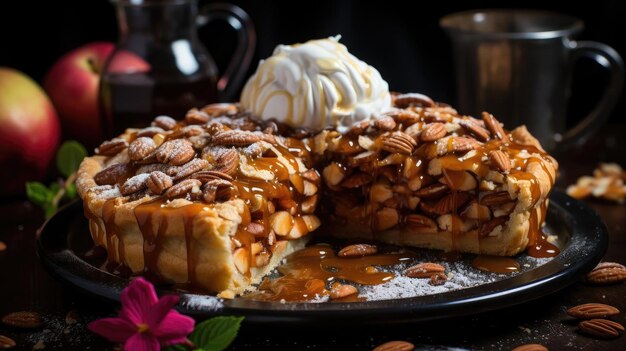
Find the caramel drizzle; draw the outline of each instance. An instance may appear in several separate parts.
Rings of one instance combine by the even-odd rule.
[[[271,301],[287,301],[292,302],[309,301],[315,298],[328,295],[328,287],[332,282],[340,280],[366,285],[378,285],[389,281],[395,277],[394,273],[375,270],[369,272],[368,267],[389,266],[405,262],[418,256],[412,253],[380,254],[355,258],[338,257],[330,246],[322,245],[316,245],[307,247],[292,254],[286,258],[286,263],[278,267],[281,277],[273,279],[265,278],[256,292],[248,294],[244,297],[254,300]]]

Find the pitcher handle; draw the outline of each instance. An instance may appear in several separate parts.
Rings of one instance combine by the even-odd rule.
[[[224,72],[219,78],[217,84],[217,88],[224,100],[230,101],[246,74],[252,60],[256,43],[256,34],[253,23],[247,13],[242,9],[235,5],[224,3],[212,3],[201,7],[196,22],[198,27],[202,27],[215,20],[223,20],[227,23],[237,32],[238,40],[237,46],[229,63]]]
[[[602,97],[592,111],[582,120],[575,126],[564,133],[560,142],[561,145],[568,146],[575,144],[581,144],[597,131],[604,124],[605,124],[621,93],[624,80],[624,64],[622,58],[614,49],[607,45],[598,42],[590,41],[571,41],[570,48],[574,61],[584,57],[590,58],[609,71],[609,83],[607,88]]]

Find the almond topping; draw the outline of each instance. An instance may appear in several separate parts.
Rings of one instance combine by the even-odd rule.
[[[599,338],[615,338],[619,336],[624,333],[625,329],[622,325],[616,322],[610,320],[602,319],[590,319],[592,320],[581,321],[578,326],[581,333]]]
[[[186,179],[174,185],[167,190],[164,195],[168,198],[172,199],[173,198],[177,198],[182,197],[190,193],[200,194],[200,190],[201,182],[196,179]]]
[[[475,123],[469,120],[463,120],[458,123],[465,129],[465,130],[474,136],[477,140],[482,141],[484,142],[489,140],[489,131]]]
[[[175,128],[177,123],[176,120],[168,116],[163,115],[155,118],[152,124],[153,125],[161,128],[164,130],[171,130]]]
[[[376,246],[367,244],[353,244],[355,245],[350,245],[343,248],[338,252],[338,256],[343,257],[361,257],[375,254],[378,252],[378,248]]]
[[[270,225],[274,231],[277,235],[284,236],[288,235],[294,225],[293,218],[289,212],[283,211],[278,211],[271,215],[270,215],[269,219]]]
[[[234,262],[235,266],[239,272],[239,273],[243,274],[247,274],[249,270],[250,265],[249,258],[249,252],[247,249],[243,248],[238,248],[233,252]]]
[[[432,142],[440,139],[444,137],[447,133],[444,123],[432,123],[427,125],[426,125],[420,134],[420,139],[424,142]]]
[[[436,263],[432,263],[428,262],[429,263],[421,263],[410,267],[406,269],[403,273],[404,276],[412,278],[429,278],[434,275],[441,273],[445,273],[445,267]]]
[[[415,348],[413,344],[405,341],[391,341],[380,345],[374,348],[372,351],[411,351]]]
[[[156,158],[158,162],[163,163],[167,163],[174,166],[177,166],[185,164],[193,158],[195,154],[192,144],[188,141],[184,139],[177,139],[164,142],[156,151]]]
[[[172,178],[164,173],[159,171],[151,172],[149,176],[146,180],[146,184],[149,189],[153,194],[158,195],[162,194],[166,190],[172,186],[173,184]]]
[[[493,115],[483,111],[482,116],[483,120],[486,126],[494,137],[494,138],[502,140],[504,142],[510,142],[509,138],[500,123]]]
[[[567,314],[575,318],[580,319],[604,318],[616,315],[620,313],[618,309],[612,306],[604,304],[598,303],[588,303],[573,307],[567,310]]]
[[[248,146],[261,140],[257,135],[253,133],[248,131],[234,130],[228,130],[226,131],[219,132],[213,136],[213,143],[217,145],[238,146]]]
[[[389,131],[393,130],[396,126],[397,125],[395,121],[392,117],[388,116],[384,116],[375,120],[374,124],[377,129],[384,131]]]
[[[592,284],[599,285],[605,285],[618,283],[626,280],[626,267],[618,263],[610,262],[602,262],[595,267],[591,272],[587,274],[586,281]]]
[[[116,155],[120,152],[127,148],[128,144],[126,140],[119,138],[115,138],[111,140],[103,142],[97,149],[96,147],[95,153],[98,155],[108,156],[112,156]]]
[[[126,163],[118,163],[110,166],[97,173],[94,177],[94,181],[99,185],[113,185],[117,183],[124,178],[125,175],[127,174],[128,168]]]
[[[430,107],[435,106],[434,101],[429,97],[425,95],[417,93],[404,93],[406,94],[401,94],[394,97],[393,100],[394,105],[399,108],[406,108],[412,106]]]
[[[157,147],[154,141],[151,137],[140,137],[135,140],[131,142],[128,148],[129,152],[129,158],[134,161],[142,160],[152,153]]]
[[[415,141],[412,137],[405,133],[400,131],[397,131],[390,134],[384,135],[382,139],[382,143],[381,148],[386,151],[393,153],[398,153],[408,155],[412,153],[416,145]]]
[[[502,151],[498,150],[494,150],[489,152],[488,158],[490,163],[500,171],[502,172],[506,172],[510,171],[511,167],[511,163],[509,157]]]

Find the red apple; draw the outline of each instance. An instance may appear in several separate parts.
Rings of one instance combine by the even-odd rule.
[[[58,117],[50,100],[41,87],[29,77],[19,71],[9,68],[0,67],[0,169],[0,194],[13,194],[22,193],[24,188],[23,181],[41,179],[46,175],[47,167],[54,156],[60,140],[60,129]]]
[[[56,61],[47,74],[44,80],[44,88],[52,100],[60,116],[65,137],[78,140],[88,147],[93,147],[101,141],[102,133],[98,93],[100,77],[108,58],[114,52],[114,44],[106,42],[95,42],[80,47],[66,54]],[[144,72],[149,70],[149,65],[137,55],[129,52],[116,52],[115,60],[110,63],[109,72]]]

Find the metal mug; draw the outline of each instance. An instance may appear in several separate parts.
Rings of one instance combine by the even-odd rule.
[[[620,95],[624,78],[624,67],[622,59],[615,50],[604,44],[591,41],[574,41],[573,36],[583,31],[583,22],[575,17],[545,11],[527,10],[489,10],[459,12],[448,15],[440,19],[440,24],[451,38],[456,69],[458,105],[461,112],[475,114],[485,111],[492,113],[509,128],[525,123],[529,129],[542,143],[546,149],[551,150],[582,142],[592,135],[608,118]],[[581,57],[590,58],[608,70],[610,78],[605,93],[592,111],[572,129],[566,129],[566,106],[570,94],[571,72],[574,63]]]

